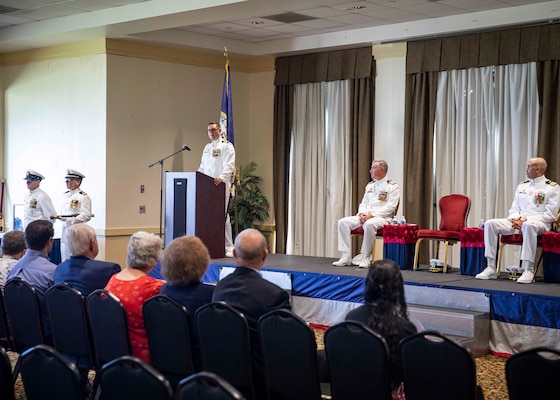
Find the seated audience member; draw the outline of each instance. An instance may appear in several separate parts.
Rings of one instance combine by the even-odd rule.
[[[2,239],[2,256],[0,259],[0,289],[3,290],[9,273],[15,263],[25,254],[26,248],[24,236],[23,232],[15,230],[5,233]]]
[[[155,295],[159,294],[163,282],[147,275],[155,266],[162,250],[162,240],[156,235],[140,231],[133,234],[129,241],[127,251],[127,267],[120,272],[112,276],[105,288],[119,298],[126,311],[132,355],[150,364],[150,357],[147,336],[143,319],[142,308],[144,301]]]
[[[46,308],[45,297],[46,292],[53,284],[53,278],[56,265],[49,260],[48,254],[52,248],[54,240],[54,231],[52,222],[41,220],[37,220],[29,223],[25,229],[24,236],[27,247],[25,254],[17,261],[8,275],[7,281],[14,278],[21,278],[35,288],[38,297],[44,338],[47,344],[51,344],[50,325]]]
[[[207,270],[210,260],[210,256],[208,250],[202,241],[197,236],[182,236],[174,239],[164,250],[161,261],[162,268],[161,272],[166,281],[159,292],[168,296],[186,307],[189,314],[191,336],[195,367],[198,371],[201,366],[197,334],[195,314],[197,309],[206,304],[211,302],[214,286],[203,284],[200,280]]]
[[[403,375],[400,366],[398,350],[400,340],[418,332],[415,326],[409,319],[407,313],[407,305],[405,301],[403,281],[401,272],[395,261],[383,259],[375,261],[369,269],[366,277],[364,298],[365,304],[347,313],[346,319],[362,322],[385,339],[389,348],[392,364],[392,375],[393,399],[404,399]]]
[[[258,230],[250,228],[239,233],[236,238],[233,252],[237,266],[235,271],[218,282],[213,294],[212,301],[224,301],[244,314],[247,320],[251,332],[251,343],[253,359],[253,367],[255,375],[255,382],[257,397],[265,395],[263,384],[264,380],[264,373],[257,327],[258,319],[267,312],[278,309],[291,309],[288,293],[276,285],[264,279],[260,273],[268,254],[266,239]]]
[[[218,282],[213,294],[212,301],[224,301],[243,313],[246,317],[250,328],[256,329],[258,320],[262,315],[272,310],[283,308],[291,309],[288,293],[276,285],[264,279],[259,272],[262,268],[268,255],[268,251],[265,238],[258,230],[250,228],[245,230],[238,234],[235,240],[234,254],[237,266],[234,272]]]
[[[68,227],[65,231],[67,245],[71,255],[69,259],[58,265],[54,274],[54,284],[60,284],[65,283],[78,290],[86,297],[95,290],[104,288],[112,275],[121,271],[120,266],[115,263],[95,260],[99,250],[96,234],[94,228],[86,224],[76,224]]]

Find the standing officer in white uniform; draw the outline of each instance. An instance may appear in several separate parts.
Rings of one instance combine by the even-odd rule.
[[[92,216],[91,209],[91,200],[88,194],[81,190],[80,186],[82,181],[85,176],[76,170],[68,169],[66,177],[66,186],[68,191],[64,193],[64,200],[59,218],[63,221],[63,229],[61,241],[61,261],[66,261],[70,256],[66,242],[65,232],[66,228],[73,224],[86,222],[90,220]]]
[[[534,276],[534,263],[537,244],[537,236],[550,230],[551,226],[557,215],[560,207],[560,186],[555,182],[548,179],[544,176],[547,167],[547,163],[545,159],[538,157],[529,160],[526,167],[526,173],[529,180],[519,184],[516,190],[514,199],[507,218],[499,219],[491,219],[486,222],[484,228],[485,254],[488,266],[480,273],[476,275],[476,279],[497,279],[497,274],[495,263],[499,234],[510,235],[520,230],[523,238],[520,258],[523,262],[524,271],[517,281],[519,283],[532,283]]]
[[[338,222],[338,250],[342,253],[342,257],[337,261],[332,264],[336,266],[352,265],[351,249],[351,231],[362,225],[364,230],[364,235],[361,250],[361,260],[359,264],[359,268],[368,268],[372,262],[371,255],[377,230],[389,223],[397,208],[399,203],[400,191],[399,186],[393,181],[386,178],[388,166],[385,160],[374,160],[371,165],[370,174],[373,181],[366,185],[365,192],[362,201],[359,206],[357,215],[342,218]]]
[[[219,123],[209,122],[207,132],[211,142],[205,146],[198,171],[203,173],[213,178],[216,185],[223,182],[225,185],[225,200],[226,204],[225,227],[225,249],[226,257],[233,257],[233,249],[232,232],[230,218],[227,211],[230,193],[232,175],[235,167],[235,150],[233,145],[229,142],[222,139],[221,134],[221,129]]]
[[[31,222],[37,220],[44,220],[52,222],[51,217],[57,214],[50,197],[39,187],[41,182],[45,177],[36,171],[28,170],[24,179],[27,181],[27,187],[30,191],[25,195],[24,204],[25,208],[24,225],[24,229]]]

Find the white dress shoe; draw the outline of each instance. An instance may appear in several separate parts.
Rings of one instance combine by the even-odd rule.
[[[496,269],[491,267],[486,267],[484,270],[475,276],[476,279],[481,279],[485,280],[496,279],[498,278],[496,271]]]
[[[529,270],[525,270],[521,276],[517,279],[517,283],[529,284],[533,282],[534,276],[534,272]]]
[[[358,268],[369,268],[371,264],[372,258],[371,256],[363,256]]]
[[[339,267],[352,265],[352,260],[350,256],[348,255],[343,255],[339,260],[332,263],[333,266],[335,266]]]

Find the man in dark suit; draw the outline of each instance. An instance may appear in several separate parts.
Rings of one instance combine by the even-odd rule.
[[[291,309],[288,293],[276,285],[262,278],[260,271],[268,255],[266,240],[262,234],[256,229],[247,229],[238,234],[235,240],[234,256],[236,260],[237,267],[235,271],[218,282],[213,294],[212,301],[224,301],[243,313],[247,319],[250,328],[256,329],[258,320],[262,315],[272,310],[283,308]]]
[[[212,301],[224,301],[244,314],[247,319],[250,330],[255,389],[258,398],[266,398],[264,383],[264,374],[257,327],[258,319],[265,313],[279,308],[291,309],[288,293],[276,285],[262,278],[260,271],[268,255],[266,240],[262,234],[256,229],[246,229],[237,235],[233,251],[237,266],[234,272],[219,281],[213,293]]]
[[[69,259],[58,265],[54,274],[54,284],[66,283],[72,287],[80,291],[84,296],[88,296],[92,292],[97,289],[103,289],[106,285],[112,275],[121,271],[121,267],[116,263],[100,261],[93,259],[97,256],[99,249],[95,231],[92,227],[86,224],[77,224],[69,226],[65,231],[67,244],[71,255]]]

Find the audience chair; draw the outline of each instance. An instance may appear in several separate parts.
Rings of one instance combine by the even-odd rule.
[[[470,199],[466,196],[458,194],[451,194],[442,197],[439,202],[439,206],[441,218],[439,229],[435,230],[425,229],[419,229],[418,234],[418,239],[416,243],[413,269],[417,271],[418,265],[420,243],[424,240],[428,240],[443,241],[445,245],[445,250],[443,262],[443,273],[447,272],[447,268],[448,246],[459,242],[461,229],[465,227],[470,208]]]
[[[238,390],[216,374],[209,372],[199,372],[180,381],[176,391],[175,400],[190,400],[194,399],[199,400],[245,400],[245,397]]]
[[[240,391],[249,399],[255,399],[255,391],[253,383],[253,365],[250,334],[247,320],[243,314],[224,302],[213,302],[200,307],[196,313],[196,317],[203,370],[215,373],[226,380]]]
[[[4,296],[3,290],[0,290],[0,346],[7,350],[15,350],[13,344],[12,339],[12,335],[6,311]]]
[[[108,291],[103,289],[98,289],[91,293],[86,300],[86,307],[91,330],[97,365],[102,366],[108,362],[124,355],[131,355],[131,350],[126,315],[123,305],[118,298]]]
[[[406,400],[446,400],[450,399],[457,400],[473,400],[481,397],[482,393],[476,384],[476,366],[473,356],[465,347],[435,331],[425,331],[402,339],[400,343],[400,356],[404,377],[404,385]]]
[[[500,243],[498,247],[497,261],[496,265],[497,271],[497,275],[500,275],[503,259],[503,251],[506,245],[516,245],[521,246],[523,242],[523,238],[521,234],[513,234],[511,235],[500,235]],[[542,252],[538,262],[535,264],[535,277],[539,266],[542,259]],[[537,247],[542,247],[542,237],[540,234],[537,238]],[[514,274],[510,274],[511,279],[515,280],[521,275]],[[521,267],[521,260],[520,265]],[[536,278],[534,277],[533,280]]]
[[[46,294],[46,303],[50,321],[53,338],[54,347],[61,352],[78,358],[91,368],[98,369],[93,348],[88,318],[85,303],[85,299],[79,291],[66,284],[60,284],[50,287]]]
[[[508,391],[510,400],[527,400],[552,398],[552,393],[560,394],[560,350],[540,347],[521,352],[513,355],[506,361],[505,368]]]
[[[37,345],[23,352],[20,357],[21,361],[20,365],[22,380],[26,395],[28,400],[58,399],[73,400],[83,400],[84,394],[77,367],[56,350],[48,345]]]
[[[351,235],[354,235],[363,236],[364,234],[363,226],[360,225],[360,226],[356,228],[351,231]],[[379,238],[383,238],[383,228],[381,228],[376,231],[376,239]],[[374,241],[371,255],[372,259],[372,263],[375,259],[375,239]],[[392,217],[395,217],[398,211],[400,202],[400,198],[399,201],[393,213],[392,212]],[[358,254],[357,259],[352,261],[358,262],[361,261],[361,254]]]
[[[164,374],[174,388],[181,379],[194,373],[190,333],[190,325],[188,312],[184,306],[165,295],[156,295],[145,302],[143,306],[143,315],[148,338],[152,366]]]
[[[38,299],[35,288],[26,282],[19,278],[15,278],[8,281],[5,286],[4,293],[7,313],[13,336],[14,350],[20,354],[27,349],[39,344],[44,344],[43,332]]]
[[[263,354],[265,377],[270,400],[316,400],[321,399],[321,392],[318,373],[317,348],[314,333],[310,326],[293,312],[284,309],[280,309],[266,313],[259,319],[258,326]]]
[[[4,348],[0,347],[0,399],[11,400],[15,400],[14,385],[11,364],[10,360]]]
[[[333,326],[326,331],[324,337],[325,348],[330,375],[331,393],[334,400],[378,399],[391,400],[391,362],[388,347],[384,339],[365,325],[356,321],[346,321]]]
[[[170,384],[162,374],[140,359],[130,356],[123,356],[106,363],[101,369],[100,387],[98,391],[100,400],[135,400],[139,399],[162,400],[171,400],[173,397],[173,391]]]

